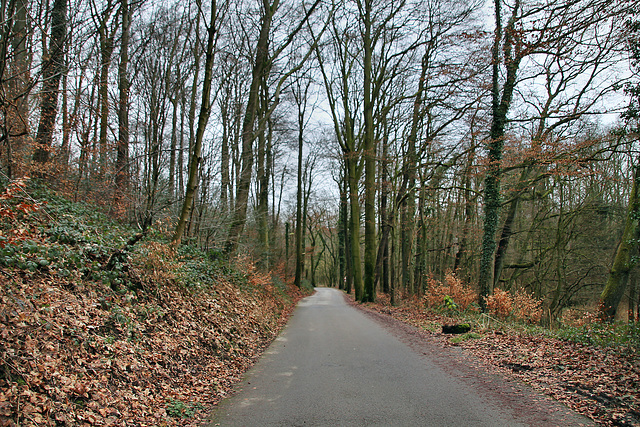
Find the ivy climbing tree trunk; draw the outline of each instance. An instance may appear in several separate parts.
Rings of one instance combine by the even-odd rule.
[[[625,226],[621,240],[617,248],[608,279],[600,298],[601,316],[608,320],[614,320],[617,309],[629,281],[630,270],[637,262],[634,258],[638,257],[638,251],[640,235],[640,156],[636,160],[631,192],[629,196],[629,203]],[[640,130],[640,84],[627,84],[625,91],[631,98],[627,111],[623,115],[627,122],[632,125],[631,132],[637,140]],[[640,66],[640,19],[637,13],[627,24],[630,36],[628,36],[629,49],[631,53],[633,69],[637,77]],[[630,297],[630,306],[634,303]],[[632,314],[632,308],[628,311]],[[640,305],[640,301],[635,303]]]
[[[623,234],[617,248],[610,272],[607,281],[600,297],[601,316],[607,320],[614,320],[617,312],[618,307],[629,281],[630,272],[637,262],[640,234],[640,157],[636,157],[632,187],[629,197],[628,209]],[[629,105],[623,116],[631,126],[630,133],[636,140],[640,132],[640,84],[636,83],[635,85],[628,84],[625,90],[631,97]],[[636,16],[627,23],[630,34],[628,39],[636,77],[640,67],[640,41],[638,37],[640,33],[640,19]],[[633,304],[632,298],[629,304]]]
[[[502,41],[503,33],[501,13],[501,0],[495,0],[495,18],[496,22],[495,37],[492,52],[492,91],[491,124],[488,146],[488,165],[484,183],[484,223],[479,278],[479,303],[483,310],[486,309],[486,298],[491,294],[493,286],[493,263],[496,246],[496,234],[501,206],[500,187],[501,164],[503,153],[505,128],[507,121],[507,115],[515,87],[517,72],[522,56],[518,46],[514,41],[516,18],[520,8],[519,0],[515,2],[510,19],[505,30],[504,45]],[[505,80],[501,89],[500,82],[501,46],[504,53],[503,59],[506,70]]]

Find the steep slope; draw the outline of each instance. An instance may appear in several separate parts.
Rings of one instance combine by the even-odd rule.
[[[250,261],[240,258],[232,262],[214,260],[194,247],[184,247],[175,253],[153,236],[122,253],[123,244],[133,232],[110,221],[90,207],[74,204],[52,196],[24,198],[16,193],[7,197],[2,198],[3,225],[0,255],[0,426],[26,425],[118,425],[137,426],[188,425],[194,423],[221,398],[275,336],[301,294],[276,275],[258,273]],[[114,253],[121,253],[117,262],[111,262]]]

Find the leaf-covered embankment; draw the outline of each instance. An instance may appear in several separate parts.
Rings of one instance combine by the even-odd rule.
[[[299,295],[290,288],[287,295],[271,285],[247,285],[243,290],[220,278],[211,289],[189,290],[173,285],[147,283],[142,291],[119,294],[106,285],[38,277],[23,277],[19,272],[3,269],[2,274],[6,280],[0,290],[0,425],[185,425],[201,409],[205,409],[218,401],[278,332]]]
[[[0,426],[159,426],[196,424],[252,363],[279,331],[301,295],[297,288],[285,283],[281,274],[259,273],[248,259],[223,260],[217,252],[206,253],[193,246],[182,246],[175,251],[162,243],[163,235],[158,226],[149,231],[147,238],[133,247],[124,246],[135,231],[112,221],[90,206],[73,203],[18,181],[0,195],[0,369]]]

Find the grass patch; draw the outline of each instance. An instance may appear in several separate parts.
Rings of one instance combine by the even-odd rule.
[[[452,337],[449,341],[453,344],[457,344],[466,341],[470,340],[483,338],[483,335],[473,332],[469,332],[464,334]]]
[[[625,349],[636,352],[640,350],[640,323],[614,323],[595,322],[579,326],[564,326],[552,332],[552,334],[563,340],[571,341],[587,345],[591,345],[601,347]]]

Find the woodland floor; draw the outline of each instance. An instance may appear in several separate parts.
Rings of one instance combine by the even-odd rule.
[[[640,426],[640,355],[632,350],[620,348],[600,348],[562,340],[541,334],[505,326],[495,327],[477,325],[471,330],[476,334],[466,339],[441,333],[441,324],[455,322],[455,319],[425,311],[417,301],[409,302],[397,307],[390,306],[382,297],[379,303],[360,305],[365,309],[389,316],[418,328],[432,340],[444,347],[457,347],[467,360],[472,360],[474,366],[494,372],[506,378],[523,382],[536,390],[561,402],[573,410],[592,419],[600,425],[613,426]]]
[[[0,267],[0,426],[176,426],[199,425],[211,409],[254,362],[283,326],[296,303],[303,295],[289,285],[284,292],[256,273],[243,288],[220,279],[215,286],[204,289],[188,289],[178,286],[152,286],[153,280],[143,280],[145,287],[136,292],[118,293],[105,285],[67,280]],[[602,425],[619,426],[640,426],[640,356],[624,349],[592,347],[506,327],[475,327],[476,339],[459,340],[439,332],[440,325],[454,319],[426,312],[416,300],[395,308],[382,301],[361,307],[418,327],[431,340],[444,347],[458,349],[477,366],[525,383]]]
[[[76,282],[40,275],[29,275],[22,271],[0,268],[0,416],[0,426],[156,426],[197,425],[254,361],[277,334],[302,294],[290,285],[285,291],[265,283],[263,276],[253,285],[251,276],[243,289],[220,279],[214,287],[188,290],[178,286],[147,286],[137,292],[117,293],[103,284]]]

